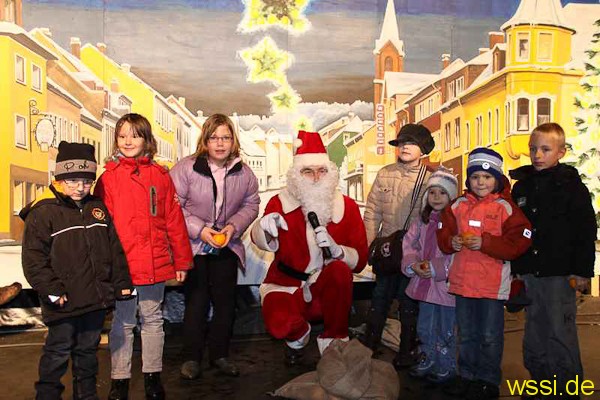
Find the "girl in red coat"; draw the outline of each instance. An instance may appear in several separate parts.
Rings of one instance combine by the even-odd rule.
[[[173,183],[166,169],[152,160],[157,148],[148,119],[138,114],[126,114],[116,123],[113,153],[96,185],[95,194],[102,198],[112,216],[128,262],[130,274],[138,296],[131,300],[119,302],[114,312],[111,331],[109,336],[111,353],[111,387],[109,400],[127,399],[133,346],[133,329],[137,324],[136,313],[140,316],[142,344],[142,357],[146,399],[164,399],[164,391],[160,379],[164,338],[162,313],[161,308],[166,280],[175,278],[180,282],[184,281],[188,270],[192,264],[192,256],[185,223]]]

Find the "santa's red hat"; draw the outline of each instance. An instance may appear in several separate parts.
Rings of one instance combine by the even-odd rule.
[[[299,131],[297,138],[294,142],[294,153],[293,164],[296,166],[314,166],[329,165],[330,160],[319,133],[313,132]]]

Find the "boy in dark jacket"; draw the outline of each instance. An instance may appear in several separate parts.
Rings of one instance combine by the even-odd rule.
[[[543,380],[556,381],[557,392],[565,393],[566,382],[577,377],[582,381],[583,373],[576,327],[576,290],[584,290],[589,287],[589,279],[593,274],[597,226],[589,192],[582,182],[576,169],[558,162],[565,154],[565,134],[561,126],[555,123],[545,123],[534,129],[529,140],[531,166],[524,166],[512,171],[510,176],[518,181],[513,188],[512,195],[515,202],[524,212],[532,224],[532,245],[526,253],[512,263],[512,272],[522,275],[531,303],[526,309],[526,320],[523,346],[524,364],[536,382]]]
[[[67,369],[69,357],[72,356],[73,388],[73,398],[97,399],[96,378],[98,367],[96,352],[107,308],[114,307],[115,299],[129,298],[132,294],[132,285],[123,251],[112,222],[105,206],[99,199],[89,194],[96,175],[96,163],[93,145],[61,142],[56,161],[55,182],[49,186],[48,196],[25,207],[20,214],[25,223],[22,251],[22,263],[25,277],[39,296],[43,319],[48,327],[48,333],[39,365],[39,381],[35,383],[36,399],[60,399],[64,388],[60,381]]]

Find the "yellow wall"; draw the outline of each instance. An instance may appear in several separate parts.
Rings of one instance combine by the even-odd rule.
[[[2,155],[0,162],[0,237],[6,237],[10,231],[11,220],[13,216],[12,197],[12,185],[11,166],[46,173],[48,169],[48,153],[41,152],[34,138],[30,134],[31,128],[29,118],[29,101],[33,99],[37,102],[37,107],[42,113],[46,108],[47,95],[46,82],[46,59],[8,37],[0,35],[0,54],[7,55],[0,58],[0,68],[3,72],[0,76],[0,124],[6,132],[0,136],[0,150]],[[15,146],[15,113],[26,118],[26,131],[28,145],[26,149]],[[25,57],[25,85],[15,81],[15,54]],[[32,89],[32,62],[41,68],[41,90],[37,91]]]

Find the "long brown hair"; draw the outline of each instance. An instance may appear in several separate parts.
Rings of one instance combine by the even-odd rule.
[[[197,144],[197,148],[195,154],[196,157],[201,156],[208,156],[208,141],[211,135],[216,131],[219,126],[226,125],[232,136],[233,140],[231,150],[229,157],[230,160],[240,156],[240,145],[237,133],[236,132],[235,127],[231,119],[227,116],[223,114],[213,114],[203,123],[201,134]]]
[[[133,132],[144,139],[144,148],[143,155],[153,159],[153,158],[157,151],[157,145],[156,140],[153,134],[150,122],[142,115],[135,113],[129,113],[124,115],[117,121],[114,134],[113,150],[112,151],[114,156],[119,152],[117,139],[124,124],[129,123]]]

